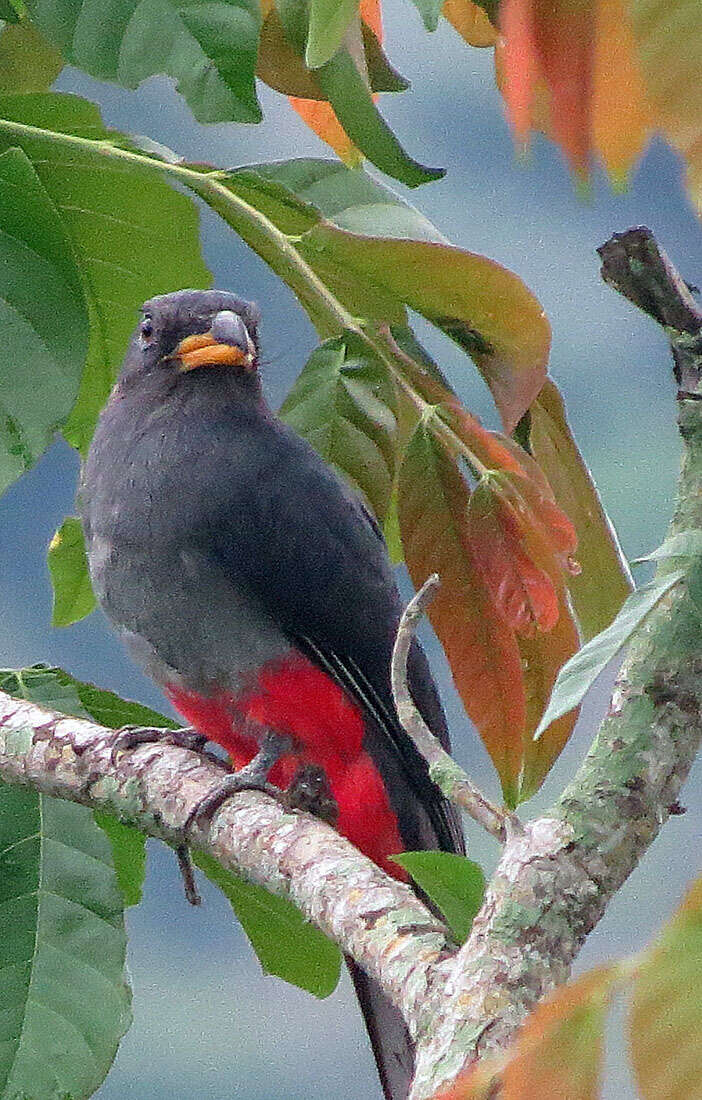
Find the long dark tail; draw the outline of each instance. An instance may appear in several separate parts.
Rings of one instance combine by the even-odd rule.
[[[400,1011],[391,1003],[374,980],[368,977],[362,969],[348,957],[347,963],[372,1046],[382,1087],[386,1100],[406,1100],[414,1073],[414,1047]]]

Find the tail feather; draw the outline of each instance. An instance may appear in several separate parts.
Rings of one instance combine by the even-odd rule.
[[[406,1100],[414,1073],[414,1046],[401,1014],[382,991],[379,985],[371,978],[351,959],[347,958],[347,963],[371,1043],[381,1083],[386,1100]]]

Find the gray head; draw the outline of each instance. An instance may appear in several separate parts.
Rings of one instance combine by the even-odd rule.
[[[182,374],[195,370],[214,368],[243,375],[255,375],[258,364],[258,327],[261,313],[256,305],[226,291],[189,289],[155,297],[144,303],[142,310],[143,316],[133,335],[124,363],[122,377],[136,380],[136,376],[158,372]]]

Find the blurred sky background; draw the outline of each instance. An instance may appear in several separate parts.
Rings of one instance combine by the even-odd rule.
[[[574,430],[630,559],[660,544],[668,524],[679,456],[672,377],[664,338],[656,326],[601,283],[595,248],[614,232],[639,223],[649,225],[688,281],[702,281],[701,229],[682,188],[680,164],[663,143],[653,144],[627,195],[615,196],[599,176],[590,202],[579,201],[557,150],[538,138],[525,165],[517,163],[492,74],[492,52],[467,48],[446,22],[429,37],[409,0],[390,0],[385,7],[387,54],[414,85],[404,96],[382,96],[381,109],[411,154],[427,164],[446,166],[448,177],[411,193],[411,200],[456,244],[498,260],[519,274],[539,297],[553,325],[552,373],[564,392]],[[153,841],[144,902],[128,915],[135,1021],[98,1096],[102,1100],[161,1100],[186,1097],[202,1100],[381,1100],[372,1059],[347,983],[322,1003],[263,974],[222,897],[203,883],[204,906],[193,910],[184,901],[173,854]],[[99,613],[68,630],[53,630],[45,551],[54,530],[73,506],[78,460],[66,445],[59,443],[0,502],[0,665],[15,667],[42,661],[63,666],[78,676],[164,710],[161,694],[131,665]],[[229,166],[260,160],[329,154],[276,93],[260,89],[266,120],[260,127],[197,125],[168,80],[152,79],[133,94],[66,69],[56,85],[99,102],[107,124],[157,139],[188,158]],[[688,814],[671,819],[655,846],[619,894],[578,960],[577,970],[642,947],[680,900],[686,884],[700,869],[702,821],[698,795],[702,770],[699,764],[682,797]],[[276,408],[316,342],[314,332],[290,292],[212,213],[203,211],[201,236],[216,285],[257,300],[262,308],[266,391]],[[497,426],[487,393],[469,361],[445,338],[419,321],[418,332],[469,407]],[[442,687],[458,757],[494,797],[498,786],[484,752],[469,730],[436,643],[427,641]],[[605,704],[607,684],[600,684],[587,702],[575,735],[539,796],[524,808],[531,816],[552,802],[583,756]],[[634,1097],[615,1030],[608,1054],[607,1098],[629,1100]],[[468,825],[468,852],[489,870],[496,858],[495,844]]]

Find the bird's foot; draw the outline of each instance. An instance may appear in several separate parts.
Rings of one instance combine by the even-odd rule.
[[[292,747],[290,739],[268,730],[263,736],[258,753],[246,766],[235,772],[228,774],[211,792],[200,799],[188,816],[183,828],[186,834],[196,819],[211,819],[216,812],[230,796],[244,790],[258,790],[279,798],[281,794],[281,790],[268,782],[268,775],[281,756],[290,751]]]
[[[196,753],[210,762],[226,768],[226,762],[205,748],[209,740],[192,727],[186,727],[175,729],[155,727],[126,726],[117,730],[111,752],[111,762],[114,764],[119,753],[133,749],[143,744],[160,743],[188,749]]]
[[[289,808],[302,810],[319,818],[334,827],[337,825],[339,810],[338,804],[331,791],[327,774],[322,767],[312,764],[304,764],[298,770],[284,795],[284,802]]]
[[[118,755],[144,744],[160,743],[188,749],[221,768],[228,768],[227,763],[205,748],[208,739],[193,727],[184,727],[175,729],[156,727],[125,726],[116,731],[111,751],[111,762],[114,764]],[[186,899],[191,904],[196,906],[201,904],[201,899],[196,885],[193,866],[188,845],[178,845],[175,850]]]

